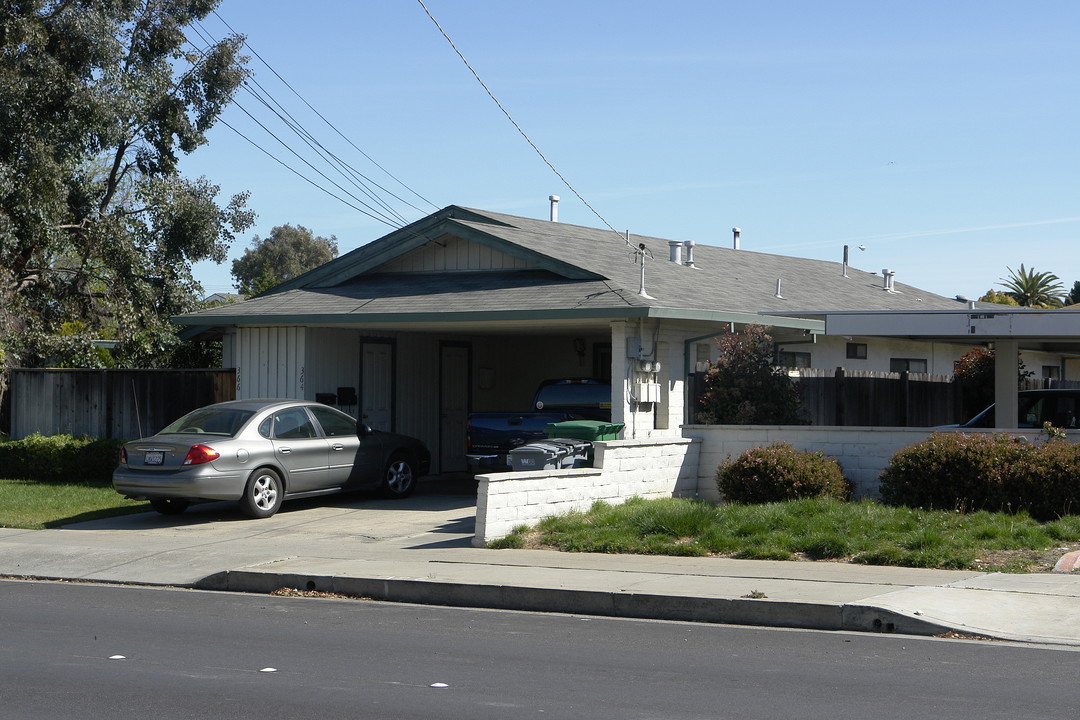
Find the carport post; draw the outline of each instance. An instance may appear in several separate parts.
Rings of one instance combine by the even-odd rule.
[[[1019,370],[1018,349],[1018,343],[1014,340],[998,340],[995,344],[995,425],[1000,428],[1016,429],[1018,425],[1018,374]]]

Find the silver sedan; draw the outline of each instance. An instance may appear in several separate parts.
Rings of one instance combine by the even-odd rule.
[[[155,435],[126,443],[120,450],[120,463],[113,476],[114,489],[126,497],[149,500],[154,509],[164,514],[182,513],[193,500],[238,500],[243,511],[251,517],[269,517],[279,510],[282,500],[355,489],[376,488],[389,497],[399,498],[411,495],[417,480],[430,469],[430,454],[421,441],[399,434],[373,430],[334,408],[314,402],[290,400],[242,400],[214,404],[194,411],[175,421]]]

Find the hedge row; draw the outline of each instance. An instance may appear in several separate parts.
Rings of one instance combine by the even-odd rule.
[[[924,441],[898,451],[882,474],[880,488],[882,500],[888,504],[949,510],[982,510],[1012,512],[1025,511],[1036,519],[1049,520],[1065,515],[1080,513],[1080,446],[1061,439],[1036,444],[1002,434],[935,433]]]
[[[1026,512],[1036,519],[1049,520],[1069,514],[1080,514],[1080,446],[1058,438],[1039,444],[1001,434],[936,433],[923,441],[895,453],[881,476],[880,493],[885,504],[944,510]],[[815,496],[846,498],[849,486],[838,463],[819,452],[796,451],[784,442],[752,449],[720,465],[717,471],[718,488],[727,501],[739,503],[760,503]]]
[[[83,436],[75,437],[65,434],[49,436],[35,434],[19,440],[0,442],[0,477],[11,479],[24,479],[49,482],[64,481],[78,481],[109,482],[118,463],[118,452],[122,441],[107,439],[96,439]]]

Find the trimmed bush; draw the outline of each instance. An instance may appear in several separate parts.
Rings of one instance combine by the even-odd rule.
[[[75,437],[65,434],[50,436],[34,434],[20,440],[0,443],[0,476],[10,479],[24,479],[40,481],[78,481],[109,482],[117,465],[118,451],[122,441],[109,439],[95,439],[83,436]]]
[[[1051,520],[1068,515],[1080,514],[1080,446],[1060,439],[1055,439],[1037,446],[1012,468],[1009,479],[1007,502],[1011,502],[1014,507],[1025,510],[1034,518],[1046,520]]]
[[[1025,512],[1039,519],[1051,519],[1080,511],[1080,447],[1058,438],[1037,445],[1002,434],[936,433],[925,440],[897,452],[881,475],[880,490],[885,504],[943,510]]]
[[[828,497],[844,500],[850,497],[851,485],[844,477],[839,463],[821,452],[798,451],[786,443],[774,443],[766,447],[753,448],[719,466],[717,473],[718,488],[727,501],[737,503],[766,503],[813,497]]]

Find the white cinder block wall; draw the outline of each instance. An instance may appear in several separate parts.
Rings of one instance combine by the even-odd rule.
[[[716,469],[722,462],[751,448],[785,441],[797,450],[820,451],[840,462],[845,476],[855,484],[857,497],[878,497],[879,477],[894,453],[926,438],[935,431],[930,428],[766,426],[684,426],[684,437],[595,442],[595,468],[479,475],[476,527],[473,543],[476,547],[509,534],[515,526],[534,523],[546,517],[588,509],[597,499],[617,505],[629,498],[696,497],[712,501],[721,501],[716,482]],[[1046,439],[1041,431],[1011,431],[1035,443]],[[1080,431],[1067,433],[1071,442],[1080,442]],[[991,430],[971,430],[965,432],[996,432]]]
[[[587,511],[597,499],[616,505],[632,497],[659,498],[679,495],[694,496],[697,492],[699,468],[698,457],[699,440],[679,437],[595,442],[595,468],[501,473],[479,476],[475,537],[472,544],[479,546],[507,535],[519,524],[533,524],[546,517],[576,511]]]
[[[921,441],[935,432],[932,428],[794,426],[698,426],[684,426],[684,435],[702,441],[699,457],[698,498],[716,501],[721,500],[716,481],[716,468],[730,457],[734,457],[751,448],[767,446],[775,442],[786,442],[797,450],[823,453],[838,460],[846,477],[855,484],[856,497],[879,497],[879,476],[897,451]],[[1040,431],[1013,431],[1009,434],[1021,435],[1032,441],[1046,438]],[[1071,441],[1080,440],[1080,433],[1070,434]],[[970,430],[969,432],[994,432],[989,430]]]

